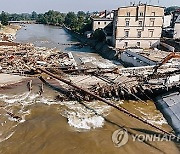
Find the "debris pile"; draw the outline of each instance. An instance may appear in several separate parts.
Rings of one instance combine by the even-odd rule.
[[[65,53],[61,52],[56,49],[48,49],[44,47],[35,47],[31,44],[16,44],[18,45],[10,46],[12,45],[6,46],[0,46],[0,68],[1,72],[6,73],[10,73],[23,75],[28,73],[29,72],[30,74],[33,73],[28,71],[30,70],[32,71],[31,68],[36,68],[40,66],[48,67],[51,68],[70,67],[75,68],[77,65],[71,53]]]

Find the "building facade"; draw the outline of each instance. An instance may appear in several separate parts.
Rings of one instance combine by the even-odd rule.
[[[114,47],[116,48],[123,49],[131,47],[134,47],[149,48],[158,44],[161,36],[163,23],[164,9],[163,7],[149,5],[143,4],[142,4],[135,6],[136,5],[126,7],[122,7],[115,11],[113,22],[113,38],[112,42]]]
[[[107,18],[93,18],[92,21],[93,26],[91,27],[93,27],[92,30],[95,31],[97,29],[103,29],[111,23],[112,23],[113,19]]]

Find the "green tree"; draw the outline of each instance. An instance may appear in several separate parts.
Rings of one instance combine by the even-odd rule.
[[[92,21],[91,20],[87,20],[86,23],[85,22],[80,30],[80,33],[85,33],[87,31],[92,31]]]
[[[170,12],[176,11],[174,10],[180,9],[180,7],[176,6],[171,6],[166,8],[165,9],[165,15],[168,15],[172,13]]]
[[[78,28],[78,19],[75,13],[74,12],[70,12],[66,15],[65,20],[66,27],[67,26],[71,28],[71,29],[76,31]]]
[[[86,13],[82,11],[78,11],[77,16],[79,17],[82,16],[80,17],[85,17],[86,15]]]
[[[36,20],[38,23],[52,25],[58,25],[62,26],[64,22],[65,15],[64,14],[57,11],[50,10],[44,14],[40,14],[38,15]]]
[[[2,10],[1,17],[1,24],[4,25],[8,25],[8,14],[3,11]]]
[[[45,14],[38,14],[37,20],[36,21],[41,24],[47,24],[48,21],[47,20],[44,15]]]
[[[38,15],[34,10],[31,15],[31,19],[34,20],[36,20],[38,16]]]
[[[102,29],[99,29],[95,30],[95,31],[93,35],[93,38],[101,42],[105,41],[106,37],[106,36],[103,30]]]
[[[91,30],[91,21],[89,17],[89,13],[86,13],[82,11],[79,11],[76,15],[74,12],[70,12],[66,15],[65,20],[65,25],[75,31],[82,33],[84,33],[86,29],[89,30]]]

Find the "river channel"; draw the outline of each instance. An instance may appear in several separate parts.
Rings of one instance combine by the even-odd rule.
[[[82,47],[74,45],[70,45],[73,44],[80,43],[63,29],[60,27],[54,26],[50,26],[38,24],[31,24],[29,25],[25,25],[17,32],[16,39],[17,42],[29,43],[33,43],[36,46],[51,48],[56,48],[61,51],[66,52],[72,52],[77,63],[79,64],[80,62],[80,58],[85,62],[89,62],[94,67],[115,67],[118,63],[118,67],[121,67],[121,64],[114,61],[110,61],[101,57],[99,54],[97,54],[95,50],[87,46]]]
[[[58,93],[44,86],[44,92],[42,96],[38,96],[39,85],[42,83],[37,79],[33,79],[33,92],[28,92],[26,85],[26,83],[22,83],[4,88],[0,90],[0,154],[71,154],[117,154],[121,153],[123,154],[150,153],[155,154],[164,153],[179,154],[178,144],[171,142],[158,141],[150,142],[145,142],[133,141],[132,134],[144,134],[149,135],[155,133],[161,134],[162,133],[112,108],[107,105],[97,101],[89,102],[84,102],[80,104],[77,102],[62,102],[55,99]],[[77,59],[80,57],[88,57],[95,66],[102,67],[111,67],[116,66],[115,62],[107,60],[96,54],[94,50],[89,47],[80,48],[76,46],[62,45],[77,42],[77,41],[68,34],[61,28],[52,26],[36,25],[25,25],[18,32],[16,36],[16,42],[32,43],[35,45],[50,48],[56,48],[65,52],[72,52]],[[119,104],[131,112],[161,128],[171,131],[171,129],[162,115],[156,108],[152,101],[147,101],[147,104],[136,101],[128,101],[120,100],[115,102],[118,106]],[[128,130],[129,134],[127,143],[121,147],[116,147],[112,140],[112,136],[113,132],[123,127]],[[22,118],[19,121],[9,116],[7,112],[13,113]],[[120,136],[117,136],[117,141],[120,140]]]

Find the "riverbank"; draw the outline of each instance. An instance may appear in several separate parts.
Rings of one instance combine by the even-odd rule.
[[[0,30],[0,34],[2,39],[2,41],[13,41],[15,38],[17,31],[22,27],[19,25],[9,25],[7,26],[2,26]]]
[[[9,25],[7,26],[2,26],[1,31],[0,29],[0,33],[6,34],[10,34],[15,36],[17,32],[21,27],[20,25]]]
[[[28,79],[26,77],[17,75],[14,75],[1,73],[0,76],[0,88],[14,84],[21,82],[26,79]]]
[[[117,60],[117,56],[119,52],[115,49],[107,44],[108,43],[103,42],[99,42],[96,40],[86,38],[84,35],[81,35],[75,32],[74,32],[68,28],[67,27],[63,27],[65,31],[72,35],[74,37],[78,40],[84,45],[87,45],[96,50],[98,54],[99,54],[103,57],[110,60]]]

